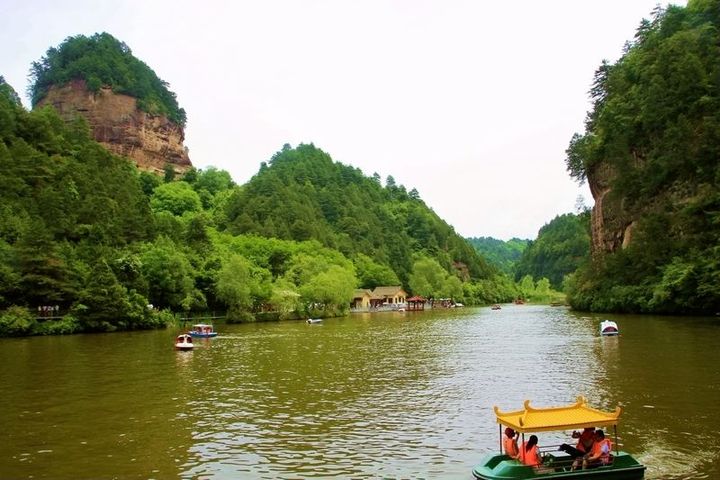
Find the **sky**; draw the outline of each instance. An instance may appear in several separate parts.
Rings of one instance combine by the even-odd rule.
[[[0,73],[30,107],[26,92],[30,65],[68,37],[106,31],[127,44],[135,55],[168,82],[188,116],[185,141],[193,165],[201,169],[213,166],[229,172],[236,183],[245,184],[284,144],[312,143],[337,161],[361,169],[365,175],[391,176],[408,190],[415,188],[428,206],[464,237],[535,238],[539,229],[558,215],[575,211],[579,196],[587,207],[594,204],[587,184],[580,186],[568,176],[564,152],[574,132],[582,133],[584,119],[590,107],[588,93],[595,71],[603,59],[615,62],[642,19],[649,17],[658,0],[526,0],[504,1],[468,0],[265,0],[250,1],[52,0],[0,0]]]

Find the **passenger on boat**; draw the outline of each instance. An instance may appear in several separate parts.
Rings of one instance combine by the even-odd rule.
[[[562,444],[559,449],[560,450],[565,452],[573,458],[578,458],[590,452],[594,443],[595,433],[595,427],[586,427],[582,432],[574,431],[571,438],[578,438],[577,445],[573,447],[567,444]]]
[[[505,452],[509,457],[514,459],[518,458],[519,452],[516,434],[512,428],[508,427],[504,430],[505,434],[505,438],[503,440],[503,444]]]
[[[596,467],[602,465],[608,465],[611,460],[611,456],[612,444],[610,440],[605,437],[603,430],[597,430],[595,433],[595,441],[591,451],[583,457],[583,469]]]
[[[538,437],[535,435],[531,435],[528,441],[523,443],[522,447],[519,453],[519,459],[522,463],[526,465],[535,467],[539,467],[542,463],[540,457],[538,446],[537,447]]]

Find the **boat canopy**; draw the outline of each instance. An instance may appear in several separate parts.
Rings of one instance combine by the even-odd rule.
[[[604,427],[617,425],[621,411],[621,407],[616,407],[615,412],[605,412],[589,407],[585,397],[578,396],[576,403],[565,406],[542,408],[531,408],[529,400],[525,400],[523,410],[507,412],[501,412],[496,405],[494,409],[497,419],[497,423],[510,427],[521,433],[577,429],[589,427]]]

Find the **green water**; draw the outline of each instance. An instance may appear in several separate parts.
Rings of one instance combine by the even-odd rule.
[[[270,478],[471,478],[471,470],[484,454],[498,450],[498,430],[492,410],[494,404],[505,410],[520,408],[526,397],[539,406],[566,404],[583,394],[598,408],[624,407],[619,430],[621,446],[648,466],[647,479],[720,478],[720,343],[720,319],[624,316],[585,316],[554,307],[506,306],[501,310],[475,309],[358,315],[311,325],[300,322],[217,326],[218,338],[198,341],[194,352],[175,352],[172,347],[177,330],[0,340],[0,402],[5,414],[0,436],[0,478],[198,478],[207,479]],[[617,320],[623,335],[616,338],[598,336],[600,318]],[[567,441],[566,433],[540,434],[540,444]]]

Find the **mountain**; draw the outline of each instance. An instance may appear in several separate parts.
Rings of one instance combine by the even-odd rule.
[[[591,90],[593,109],[588,113],[584,134],[574,134],[568,149],[566,162],[571,176],[581,182],[587,180],[595,202],[592,212],[592,260],[575,275],[568,298],[575,308],[586,310],[694,314],[716,314],[720,309],[720,151],[720,2],[716,0],[690,0],[686,7],[655,8],[651,19],[642,21],[633,40],[627,43],[624,54],[615,64],[603,63],[597,71]]]
[[[228,229],[235,234],[254,234],[298,241],[313,239],[352,258],[362,255],[381,265],[387,265],[395,272],[402,283],[407,285],[415,257],[419,255],[433,258],[447,271],[466,281],[490,278],[497,273],[454,229],[436,215],[421,199],[416,190],[407,191],[404,186],[396,184],[391,176],[383,187],[378,177],[367,177],[358,169],[336,162],[326,153],[312,145],[301,145],[294,149],[286,145],[241,189],[236,192],[228,204]]]
[[[515,264],[520,258],[530,241],[525,239],[513,238],[507,241],[504,241],[490,237],[479,237],[475,238],[467,238],[467,241],[485,258],[493,265],[506,274],[512,274]]]
[[[519,280],[528,274],[536,281],[544,278],[548,279],[552,288],[558,291],[562,290],[563,281],[566,275],[574,273],[577,269],[587,261],[590,252],[589,211],[577,215],[569,213],[557,216],[539,230],[537,239],[528,243],[520,258],[515,265],[515,279]]]
[[[134,57],[130,48],[106,32],[87,37],[82,35],[67,38],[60,46],[48,49],[45,56],[32,64],[30,92],[34,109],[52,105],[66,122],[80,116],[89,123],[93,138],[114,153],[131,158],[141,169],[162,173],[168,166],[178,173],[184,173],[192,166],[184,143],[185,112],[178,104],[174,93],[167,88],[168,84],[159,78],[145,63]]]

